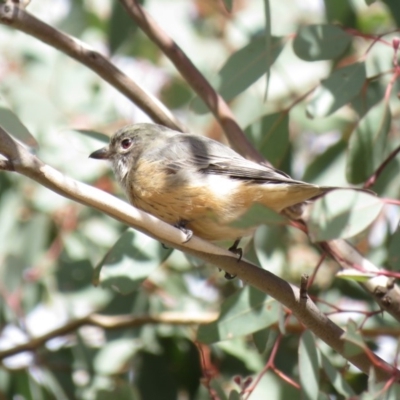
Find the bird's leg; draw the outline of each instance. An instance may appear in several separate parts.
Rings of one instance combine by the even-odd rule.
[[[176,224],[173,226],[177,228],[180,230],[186,235],[186,239],[183,242],[183,243],[187,243],[192,237],[193,235],[193,231],[187,228],[186,227],[189,221],[185,220],[181,220]]]
[[[239,256],[237,261],[239,262],[242,258],[243,254],[243,252],[242,248],[239,248],[238,246],[240,242],[241,238],[237,238],[234,243],[228,250],[235,254]],[[231,280],[235,278],[237,276],[235,275],[230,274],[226,272],[225,273],[225,277],[227,280]]]
[[[243,255],[243,251],[242,248],[238,247],[240,242],[241,238],[238,238],[228,250],[235,254],[239,256],[238,259],[239,262],[241,260]]]

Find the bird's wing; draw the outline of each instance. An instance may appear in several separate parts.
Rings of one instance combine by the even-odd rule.
[[[271,182],[278,183],[303,183],[301,182],[292,180],[288,175],[276,169],[247,160],[228,147],[216,141],[204,137],[192,135],[180,134],[170,139],[166,145],[152,152],[152,158],[155,160],[163,160],[164,165],[171,172],[183,169],[187,171],[193,170],[205,174],[211,174],[226,175],[233,179],[238,179],[263,183]]]

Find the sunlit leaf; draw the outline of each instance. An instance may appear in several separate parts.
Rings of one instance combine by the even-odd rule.
[[[336,273],[336,276],[340,278],[354,281],[359,282],[365,282],[377,275],[372,272],[363,272],[353,269],[345,269],[347,270],[340,271]]]
[[[297,56],[302,59],[308,61],[329,60],[340,56],[348,47],[351,42],[352,38],[349,34],[339,27],[334,25],[321,24],[317,25],[308,25],[300,27],[293,42],[293,49]]]
[[[382,202],[379,198],[369,194],[350,190],[336,190],[315,201],[311,206],[310,217],[307,223],[311,239],[315,242],[335,239],[336,238],[346,238],[351,237],[361,232],[369,226],[378,216],[383,206]]]
[[[315,92],[307,107],[307,113],[311,118],[320,117],[326,117],[348,103],[359,94],[366,80],[366,75],[365,64],[361,62],[362,63],[355,63],[348,66],[337,69],[332,72],[330,76],[323,80]]]
[[[279,304],[274,300],[270,299],[263,293],[254,288],[248,286],[227,299],[221,307],[221,314],[217,321],[200,327],[198,331],[198,341],[205,343],[211,343],[234,338],[258,331],[276,322],[278,318],[278,314]]]
[[[391,124],[391,115],[389,107],[385,102],[382,102],[372,108],[361,120],[352,134],[349,141],[347,161],[347,178],[352,183],[361,183],[371,176],[381,164],[385,158],[387,146],[387,137]]]

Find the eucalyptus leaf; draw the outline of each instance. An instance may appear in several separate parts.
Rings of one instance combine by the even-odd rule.
[[[98,284],[100,282],[103,287],[110,287],[124,294],[130,293],[138,287],[149,275],[153,271],[167,258],[173,249],[165,249],[162,244],[142,233],[129,228],[118,240],[95,269],[93,280],[94,284]]]
[[[216,89],[226,101],[229,101],[245,90],[267,72],[279,55],[283,48],[284,43],[282,38],[278,37],[272,37],[270,43],[270,48],[266,48],[265,34],[260,34],[253,37],[248,44],[230,56],[218,74],[218,84]],[[192,102],[192,109],[197,113],[205,113],[209,111],[201,99],[197,97]]]
[[[104,375],[114,375],[123,372],[125,369],[127,364],[137,351],[142,347],[140,343],[137,339],[124,338],[112,341],[103,346],[97,354],[94,361],[94,366],[97,373]]]
[[[280,166],[289,149],[289,116],[286,111],[265,115],[253,123],[245,129],[245,133],[254,145],[269,162],[276,167]]]
[[[9,109],[5,107],[0,105],[0,126],[10,134],[20,141],[28,146],[33,148],[37,148],[38,144],[36,140],[25,126],[15,114]]]
[[[350,319],[347,324],[345,333],[343,334],[341,338],[345,343],[344,350],[344,354],[346,358],[354,356],[363,352],[366,347],[365,343],[359,331],[355,322]]]
[[[232,12],[233,4],[233,0],[223,0],[223,2],[227,11],[230,12]]]
[[[110,140],[110,137],[103,133],[90,130],[85,130],[77,129],[76,131],[88,137],[102,142],[108,144]]]
[[[302,398],[312,400],[318,400],[319,392],[319,364],[316,344],[313,336],[310,331],[306,330],[301,337],[299,345],[299,370],[302,393]]]
[[[366,71],[364,62],[356,63],[334,70],[329,77],[321,81],[307,107],[307,113],[311,118],[320,117],[326,117],[348,103],[360,93],[366,80]]]
[[[360,121],[350,138],[348,148],[346,172],[348,180],[352,183],[362,183],[372,175],[384,160],[387,152],[387,138],[391,124],[391,115],[390,110],[386,102],[382,101],[371,109]]]
[[[336,58],[343,54],[349,46],[353,37],[339,27],[334,25],[322,24],[317,25],[308,25],[300,27],[293,42],[293,50],[298,57],[306,61],[311,61],[328,60]]]
[[[388,262],[390,266],[394,269],[398,271],[400,270],[400,229],[396,229],[398,230],[391,236],[389,244],[389,249]]]
[[[278,224],[284,224],[288,221],[286,217],[260,204],[255,203],[239,218],[230,224],[230,226],[238,228],[248,228],[257,227],[263,224],[269,225]]]
[[[203,343],[211,343],[223,340],[231,339],[249,334],[260,330],[269,326],[277,321],[278,317],[279,304],[274,300],[269,298],[263,293],[254,288],[247,286],[228,298],[221,306],[221,313],[217,321],[206,325],[202,325],[199,329],[197,339]]]
[[[352,190],[337,190],[327,194],[313,203],[310,208],[310,217],[307,223],[310,236],[313,242],[331,240],[337,238],[346,238],[354,236],[366,229],[377,217],[383,208],[383,203],[379,198],[369,194]]]
[[[329,360],[324,354],[320,353],[323,367],[325,373],[329,380],[336,390],[336,391],[342,395],[346,398],[350,398],[356,395],[351,387],[346,381],[343,376],[332,364]]]

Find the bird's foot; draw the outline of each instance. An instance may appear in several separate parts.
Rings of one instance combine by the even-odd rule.
[[[174,226],[183,232],[186,236],[185,240],[181,243],[187,243],[193,236],[193,231],[185,227],[188,223],[188,221],[184,220],[182,220],[175,224]]]
[[[237,255],[238,255],[238,259],[237,262],[238,262],[242,259],[243,253],[243,252],[242,248],[239,248],[238,246],[240,242],[241,238],[238,238],[234,243],[228,250]],[[230,274],[226,272],[225,272],[225,279],[230,280],[234,279],[237,276],[235,275]]]

